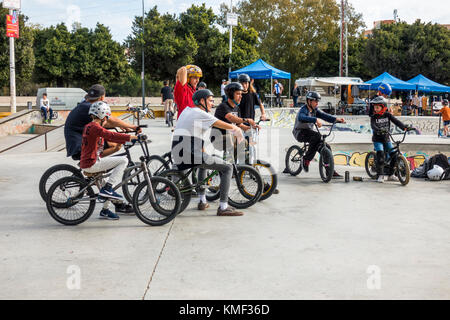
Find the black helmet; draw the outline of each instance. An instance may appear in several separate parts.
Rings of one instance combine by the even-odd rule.
[[[241,83],[248,82],[248,84],[251,80],[249,76],[250,75],[244,74],[240,74],[238,78],[238,81]]]
[[[200,89],[193,94],[192,99],[195,105],[201,105],[200,102],[201,98],[202,99],[206,100],[209,96],[214,96],[214,94],[208,89]]]
[[[229,99],[234,99],[234,93],[237,91],[244,91],[244,89],[240,83],[238,82],[232,82],[225,87],[225,93]]]
[[[444,105],[448,105],[449,103],[450,102],[446,99],[443,99],[442,104]]]
[[[197,86],[197,87],[201,87],[206,89],[207,87],[206,83],[204,82],[199,82]]]
[[[314,91],[309,91],[306,96],[306,100],[310,100],[319,101],[321,100],[321,95],[318,93]]]

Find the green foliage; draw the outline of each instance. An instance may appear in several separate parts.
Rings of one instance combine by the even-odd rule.
[[[362,58],[372,77],[386,71],[399,78],[407,80],[421,73],[437,82],[449,84],[450,80],[450,48],[447,46],[450,41],[450,31],[443,27],[436,24],[426,23],[421,23],[419,19],[414,24],[409,25],[405,22],[387,25],[382,25],[380,29],[374,30],[373,35],[367,39],[367,44],[362,53]]]

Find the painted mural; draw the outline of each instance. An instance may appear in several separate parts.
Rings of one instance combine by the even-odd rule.
[[[338,151],[334,153],[334,160],[336,165],[346,165],[356,167],[365,167],[365,160],[368,154],[368,152],[359,153],[361,152],[354,152]],[[413,170],[416,168],[421,166],[429,156],[429,155],[420,151],[413,155],[407,154],[408,153],[403,154],[408,161],[410,166],[410,169]]]

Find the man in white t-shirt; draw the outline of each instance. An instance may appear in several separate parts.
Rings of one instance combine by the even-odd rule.
[[[274,88],[273,92],[276,96],[276,106],[282,107],[281,95],[283,91],[283,87],[281,83],[278,82],[278,80],[274,80]]]
[[[44,118],[44,123],[51,123],[52,118],[53,116],[53,112],[50,106],[50,104],[46,93],[43,93],[42,97],[40,100],[40,108],[43,114]]]
[[[244,140],[241,129],[235,126],[219,120],[210,113],[211,108],[214,104],[213,93],[207,89],[195,91],[193,96],[193,100],[195,107],[185,109],[178,119],[176,128],[173,135],[172,144],[172,160],[179,170],[185,170],[194,167],[198,167],[198,177],[199,181],[203,181],[206,177],[206,170],[216,170],[220,172],[221,179],[220,186],[220,204],[216,215],[223,216],[240,216],[244,214],[236,210],[228,205],[228,193],[230,188],[232,173],[232,166],[219,157],[216,157],[205,152],[204,143],[209,139],[211,127],[229,130],[238,138],[238,143]],[[209,207],[206,198],[206,190],[204,189],[199,191],[199,199],[198,210],[204,210]]]

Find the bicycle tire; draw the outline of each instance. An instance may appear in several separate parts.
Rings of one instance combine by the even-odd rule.
[[[89,206],[85,209],[81,209],[85,213],[81,213],[79,218],[73,219],[67,219],[61,216],[61,213],[57,212],[57,210],[69,210],[74,211],[74,206],[81,202],[71,202],[69,196],[65,203],[63,198],[61,203],[54,200],[56,198],[55,193],[62,191],[64,194],[68,189],[61,189],[65,186],[72,184],[74,194],[87,185],[87,181],[75,176],[68,176],[60,179],[53,184],[49,190],[46,203],[47,209],[52,218],[58,222],[65,225],[77,225],[87,220],[92,215],[96,202],[96,195],[91,187],[87,188],[82,196],[89,196]]]
[[[376,168],[376,153],[372,151],[368,153],[365,159],[365,168],[366,172],[372,180],[373,179],[377,179],[378,176]]]
[[[302,170],[303,151],[303,149],[296,145],[292,145],[288,150],[286,154],[285,161],[285,167],[289,173],[293,176],[297,176]],[[296,165],[291,165],[294,164]]]
[[[173,169],[162,172],[159,176],[160,176],[170,180],[175,184],[180,192],[181,196],[181,202],[180,209],[178,213],[179,214],[187,208],[190,203],[192,196],[192,191],[190,188],[190,183],[188,179],[184,179],[184,175],[178,171]]]
[[[58,164],[47,169],[41,177],[39,183],[39,191],[42,199],[45,203],[47,200],[48,191],[53,183],[65,176],[75,176],[83,178],[83,176],[80,169],[71,165],[67,164]],[[52,178],[50,177],[54,175],[57,177]],[[63,172],[67,172],[69,174],[63,174]],[[58,172],[57,175],[54,174]]]
[[[260,160],[256,160],[258,161],[252,166],[258,171],[263,180],[263,191],[261,197],[259,201],[262,201],[267,199],[271,196],[272,196],[274,191],[276,190],[278,182],[278,178],[276,173],[272,166],[268,163]],[[262,174],[258,170],[258,168],[263,168],[270,174]]]
[[[171,181],[160,176],[151,177],[151,181],[153,190],[164,190],[171,199],[172,197],[174,202],[169,209],[161,206],[161,201],[162,193],[155,192],[155,196],[157,199],[157,203],[151,203],[146,192],[148,185],[146,181],[142,182],[137,188],[133,196],[133,205],[137,217],[143,222],[152,226],[160,226],[170,222],[176,217],[179,212],[181,203],[181,195],[176,185]],[[162,219],[154,220],[142,211],[147,208],[141,208],[149,202],[151,206],[160,216],[164,217]],[[142,196],[140,199],[140,196],[144,189],[147,200],[142,202]],[[158,188],[159,184],[164,184],[165,188]]]
[[[155,118],[155,113],[153,109],[148,108],[148,109],[145,115],[148,119],[155,119],[156,117]]]
[[[319,162],[319,170],[321,178],[323,182],[328,183],[332,178],[334,171],[334,159],[331,150],[327,147],[326,146],[321,149],[320,153]]]
[[[409,183],[410,177],[410,172],[409,163],[406,158],[402,155],[398,155],[397,157],[397,161],[395,169],[395,172],[400,182],[403,186],[405,186]]]
[[[228,203],[233,207],[239,209],[245,209],[250,207],[257,203],[261,197],[263,189],[263,181],[256,169],[251,166],[245,165],[236,165],[237,173],[232,180],[232,185],[235,181],[237,191],[230,189],[228,199]],[[246,181],[247,182],[253,181],[255,186],[256,186],[256,190],[251,190],[249,186],[243,186]],[[249,177],[245,178],[246,173]]]
[[[122,185],[122,189],[124,196],[129,203],[132,203],[133,195],[136,188],[141,182],[145,180],[143,173],[142,173],[130,180],[126,183]],[[148,158],[147,167],[152,175],[158,175],[154,173],[162,169],[161,167],[165,170],[169,169],[168,165],[167,165],[165,160],[161,157],[157,155],[153,155]],[[125,170],[121,180],[123,181],[127,180],[129,176],[136,172],[136,171],[141,169],[137,168],[133,170]],[[131,163],[131,165],[136,165],[140,163],[138,162],[136,163]]]

